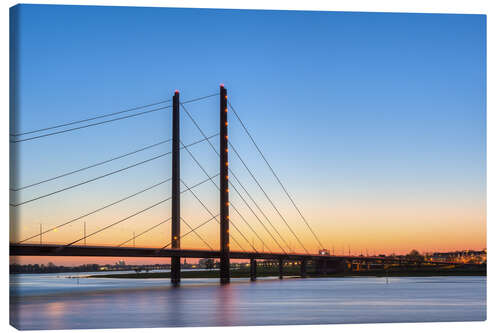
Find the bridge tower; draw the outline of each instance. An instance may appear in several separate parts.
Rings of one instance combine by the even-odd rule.
[[[172,127],[172,194],[171,217],[172,215],[171,224],[171,243],[173,249],[180,249],[180,125],[179,102],[179,91],[176,90],[173,97],[172,112],[173,110]],[[181,274],[181,259],[178,255],[171,258],[171,283],[175,285],[180,284]]]
[[[220,86],[220,150],[219,148],[220,156],[220,281],[222,285],[230,282],[230,257],[229,250],[229,200],[228,149],[228,121],[227,116],[228,112],[227,105],[227,89],[225,89],[223,83]]]

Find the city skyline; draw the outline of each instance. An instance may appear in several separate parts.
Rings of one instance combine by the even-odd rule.
[[[17,44],[20,60],[17,103],[19,118],[16,133],[169,98],[177,88],[183,101],[217,92],[219,82],[225,84],[230,99],[326,247],[361,252],[406,253],[413,249],[421,251],[475,249],[486,248],[486,162],[485,17],[481,15],[453,15],[168,9],[154,8],[38,6],[22,5],[19,12],[24,22],[19,28]],[[19,144],[19,185],[24,185],[170,137],[170,110],[132,121]],[[170,176],[169,157],[137,170],[75,190],[66,196],[56,196],[18,207],[19,220],[17,240],[37,234],[40,224],[46,229]],[[317,251],[316,243],[244,136],[233,116],[230,120],[230,137],[246,157],[309,249]],[[81,221],[43,236],[43,242],[81,237],[84,220],[91,231],[170,194],[169,182],[131,203]],[[170,216],[170,203],[101,236],[87,240],[87,244],[116,244]],[[217,131],[217,97],[188,107],[209,136]],[[118,164],[40,187],[18,197],[23,200],[119,168]],[[181,197],[183,218],[196,225],[208,219],[188,192]],[[137,246],[164,246],[170,239],[169,223],[156,233],[136,239]],[[185,152],[181,153],[182,175],[190,185],[203,180]],[[217,161],[205,143],[195,148],[211,175],[217,173]],[[186,144],[201,139],[185,114],[181,120],[181,138]],[[217,191],[205,183],[197,192],[217,211]],[[214,222],[200,231],[215,248],[218,243],[218,224]],[[181,247],[201,247],[196,237],[182,239]],[[244,169],[230,152],[230,163],[240,175]],[[96,262],[96,258],[66,258],[75,263]],[[286,228],[274,214],[278,229],[285,234]],[[197,29],[184,23],[198,21]],[[251,177],[244,175],[245,183],[251,184]],[[258,201],[264,205],[266,199],[259,195]],[[231,200],[242,206],[231,192]],[[296,241],[291,247],[301,251]],[[91,17],[95,25],[86,24]]]

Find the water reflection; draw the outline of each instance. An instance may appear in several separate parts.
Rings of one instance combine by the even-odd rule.
[[[47,304],[46,311],[47,318],[53,323],[54,327],[61,328],[65,327],[64,326],[65,304],[62,302],[54,301],[56,302],[50,302]]]
[[[234,325],[235,322],[239,322],[238,318],[236,318],[239,309],[235,309],[236,305],[235,300],[238,296],[236,290],[237,288],[233,285],[227,284],[221,287],[217,294],[216,301],[217,306],[216,309],[215,318],[216,320],[214,324],[216,326],[225,326]]]
[[[136,327],[205,326],[346,323],[486,320],[486,277],[393,278],[388,286],[383,278],[328,278],[318,279],[260,280],[251,284],[247,279],[233,279],[231,284],[220,287],[217,279],[200,279],[184,280],[179,288],[171,288],[169,279],[82,279],[79,286],[69,279],[46,276],[19,276],[11,280],[11,320],[18,328],[27,329],[112,328]]]

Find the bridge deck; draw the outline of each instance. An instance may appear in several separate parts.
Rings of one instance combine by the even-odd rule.
[[[10,244],[10,256],[85,256],[108,257],[169,257],[178,256],[186,258],[220,258],[220,251],[193,249],[172,249],[168,248],[164,249],[151,248],[125,247],[97,246],[69,246],[48,244],[44,245],[26,244]],[[338,256],[322,255],[299,253],[290,253],[248,252],[232,251],[229,258],[236,259],[280,259],[291,260],[314,259],[336,259],[340,260],[344,259],[375,260],[384,260],[384,257],[370,257]]]
[[[143,257],[170,258],[176,256],[184,258],[220,258],[220,251],[196,249],[174,249],[168,248],[164,249],[150,248],[124,247],[102,246],[80,246],[74,245],[70,246],[51,244],[10,244],[10,256],[72,256],[95,257]],[[399,258],[375,256],[371,257],[363,256],[338,256],[300,253],[288,253],[250,252],[234,251],[230,252],[230,259],[243,259],[292,260],[346,260],[350,261],[354,260],[358,260],[366,262],[375,262],[398,263],[403,261]],[[439,266],[442,265],[451,265],[474,266],[477,264],[470,264],[453,262],[425,261],[420,262]],[[416,260],[408,259],[402,259],[406,261],[414,262]]]

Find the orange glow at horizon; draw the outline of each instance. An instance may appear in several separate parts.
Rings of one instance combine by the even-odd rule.
[[[380,195],[376,197],[334,198],[319,195],[314,198],[308,198],[304,195],[299,201],[308,221],[326,248],[337,255],[357,254],[405,254],[416,248],[421,253],[472,249],[481,250],[486,248],[486,209],[484,200],[437,200],[429,198]],[[85,244],[115,246],[165,220],[170,214],[170,204],[168,203],[88,238]],[[42,243],[66,244],[83,236],[83,220],[85,220],[87,235],[141,208],[144,204],[140,202],[97,214],[42,235]],[[235,211],[232,215],[232,222],[247,236],[248,242],[235,229],[231,229],[233,251],[252,251],[252,246],[261,251],[282,252],[276,243],[236,196],[231,199],[258,234],[258,238]],[[37,219],[37,210],[22,213],[15,229],[15,221],[11,220],[11,241],[15,242],[39,233],[39,226],[43,221],[43,231],[52,228],[74,216],[74,207],[67,205],[56,208],[50,219]],[[292,207],[287,207],[285,202],[280,202],[279,207],[285,207],[281,211],[306,248],[311,253],[317,253],[320,249],[313,236]],[[148,233],[135,238],[135,247],[161,248],[171,242],[171,221],[166,221]],[[286,245],[268,225],[266,219],[260,218],[286,252],[305,252],[277,214],[268,207],[266,211],[275,228],[285,238]],[[196,227],[211,217],[194,202],[182,199],[182,216],[192,227]],[[72,264],[107,262],[112,264],[117,258],[111,259],[91,258],[31,257],[20,260],[27,263],[48,262]],[[214,250],[219,248],[219,224],[213,220],[196,230]],[[194,232],[181,238],[181,248],[192,249],[207,248]],[[128,258],[132,262],[162,263],[164,259],[155,258]],[[207,194],[212,207],[217,207],[219,197]],[[188,233],[191,229],[181,221],[181,235]],[[41,239],[37,236],[26,243],[39,243]],[[93,206],[78,209],[91,211]],[[123,246],[133,246],[132,240]],[[219,208],[212,208],[215,214]],[[75,245],[84,245],[82,241]]]

